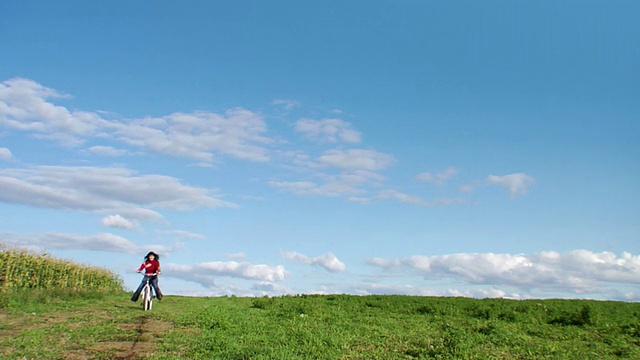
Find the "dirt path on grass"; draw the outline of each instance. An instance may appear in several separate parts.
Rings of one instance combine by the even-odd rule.
[[[100,342],[87,349],[92,353],[110,353],[114,355],[115,359],[132,360],[143,359],[152,357],[156,349],[156,337],[172,328],[172,324],[153,319],[148,316],[142,316],[137,324],[126,326],[122,329],[127,331],[134,327],[136,334],[134,341],[112,341]]]
[[[125,340],[114,340],[97,342],[85,348],[79,349],[68,343],[64,336],[54,337],[46,339],[60,349],[59,358],[70,360],[86,360],[98,358],[103,358],[133,360],[152,358],[157,348],[156,339],[174,327],[172,323],[154,319],[152,314],[140,316],[135,322],[118,324],[119,334],[136,334],[132,336],[122,336]],[[76,328],[86,326],[88,322],[108,320],[108,315],[104,313],[94,312],[90,314],[79,312],[53,313],[44,315],[34,314],[25,314],[21,316],[9,315],[0,311],[0,344],[7,344],[11,342],[11,338],[20,336],[26,331],[34,331],[51,328],[61,325],[70,328]],[[12,358],[16,349],[10,346],[0,346],[0,357]],[[80,316],[92,318],[86,321],[69,323],[74,317]]]

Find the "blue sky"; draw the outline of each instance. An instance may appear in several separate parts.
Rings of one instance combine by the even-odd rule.
[[[164,272],[160,284],[166,294],[256,296],[307,293],[392,294],[519,298],[586,298],[640,301],[640,100],[640,4],[634,1],[244,1],[138,2],[10,1],[0,3],[0,240],[6,245],[45,251],[57,257],[108,268],[121,275],[130,289],[140,282],[135,270],[148,250],[159,251]]]

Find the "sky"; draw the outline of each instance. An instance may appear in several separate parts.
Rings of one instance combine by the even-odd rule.
[[[515,1],[352,0],[297,1],[66,1],[7,0],[0,2],[0,243],[110,270],[122,277],[127,289],[135,289],[142,278],[136,271],[148,251],[158,252],[163,271],[159,284],[165,294],[191,296],[276,296],[292,294],[393,294],[523,299],[564,298],[640,301],[640,21],[640,2],[619,0]]]

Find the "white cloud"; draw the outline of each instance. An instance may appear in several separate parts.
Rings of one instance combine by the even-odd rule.
[[[519,254],[515,255],[486,253],[482,254],[458,254],[435,256],[415,256],[390,260],[376,258],[368,260],[368,264],[388,270],[397,270],[406,269],[429,280],[451,278],[473,284],[512,286],[528,291],[532,289],[540,289],[544,291],[565,290],[576,293],[595,292],[598,288],[607,283],[640,284],[640,257],[625,252],[618,256],[610,252],[595,253],[584,250],[577,250],[566,253],[546,252],[529,255]]]
[[[458,187],[458,191],[465,193],[470,193],[474,191],[475,187],[474,185],[470,184],[466,184]]]
[[[224,116],[209,112],[175,113],[163,117],[138,119],[127,123],[112,123],[113,135],[120,141],[155,152],[172,156],[193,158],[208,162],[213,161],[215,154],[227,155],[240,159],[261,162],[269,161],[268,151],[263,145],[271,143],[272,140],[262,135],[266,130],[266,125],[261,116],[241,108],[235,108],[226,111]]]
[[[373,150],[359,149],[341,150],[340,148],[327,151],[317,159],[318,163],[335,168],[350,170],[360,170],[373,171],[384,170],[395,162],[394,157],[390,155]]]
[[[137,220],[154,220],[161,219],[162,215],[151,209],[166,209],[180,211],[203,207],[218,207],[223,206],[232,207],[236,205],[216,198],[212,190],[184,185],[177,179],[168,176],[156,175],[135,175],[133,171],[123,168],[41,166],[22,169],[0,169],[0,188],[4,189],[0,194],[0,202],[27,204],[38,207],[84,211],[111,214],[116,214]]]
[[[359,187],[360,183],[350,183],[339,178],[328,178],[325,184],[318,184],[311,182],[302,181],[296,182],[279,182],[273,181],[269,182],[269,185],[280,190],[298,195],[308,195],[332,197],[338,197],[356,194],[361,194],[367,192]]]
[[[11,152],[8,148],[0,147],[0,160],[9,161],[13,159],[13,156]]]
[[[292,292],[289,288],[283,285],[275,283],[269,282],[261,281],[253,284],[251,290],[259,291],[263,295],[269,295],[267,294],[277,295],[286,294]]]
[[[392,156],[372,150],[357,149],[345,150],[334,149],[326,151],[314,161],[310,160],[307,156],[296,153],[288,155],[294,158],[293,162],[302,167],[313,170],[313,182],[307,179],[300,181],[270,181],[269,185],[282,191],[293,193],[297,195],[309,195],[333,197],[347,196],[356,199],[365,199],[362,195],[367,193],[367,186],[379,187],[384,178],[378,171],[384,170],[396,160]]]
[[[526,174],[522,173],[516,173],[502,176],[491,175],[486,178],[487,183],[503,187],[509,190],[510,196],[512,198],[517,196],[526,194],[528,190],[535,182],[534,178]]]
[[[371,203],[371,199],[363,197],[352,196],[347,199],[347,201],[354,203],[367,204]]]
[[[447,181],[455,176],[459,171],[453,167],[449,167],[443,171],[439,173],[433,174],[425,172],[426,173],[421,173],[417,175],[417,179],[429,182],[434,184],[438,186],[443,186]]]
[[[286,269],[281,265],[274,266],[261,264],[254,264],[247,262],[240,263],[233,261],[224,262],[214,261],[187,265],[179,264],[163,264],[163,276],[172,277],[198,283],[208,288],[215,288],[215,281],[217,277],[226,277],[260,281],[267,282],[275,282],[284,281],[287,275]]]
[[[396,294],[405,295],[428,296],[441,296],[444,294],[440,291],[428,288],[423,288],[411,285],[391,285],[372,283],[374,284],[365,284],[356,286],[353,290],[354,293],[362,295],[379,294],[386,295],[384,294],[392,295]]]
[[[186,239],[193,239],[202,240],[207,239],[203,235],[186,231],[182,230],[170,230],[172,231],[167,231],[164,233],[171,235],[181,238]]]
[[[290,111],[300,106],[300,104],[298,101],[292,100],[281,99],[277,99],[272,101],[273,106],[274,105],[281,106],[284,110],[289,111]]]
[[[367,264],[379,267],[386,269],[386,268],[390,268],[394,266],[398,266],[400,264],[398,260],[389,260],[381,258],[372,258],[367,260]]]
[[[315,193],[318,187],[315,183],[306,181],[287,182],[277,181],[270,181],[269,184],[271,186],[285,191],[300,195],[307,194],[311,194]]]
[[[468,290],[462,293],[462,297],[463,296],[478,298],[505,298],[520,299],[520,296],[517,294],[508,294],[504,291],[499,289],[493,288],[487,289],[478,289]]]
[[[70,111],[64,107],[54,105],[46,99],[61,98],[69,98],[55,90],[45,87],[29,79],[15,78],[0,83],[0,125],[12,129],[35,132],[45,137],[61,141],[67,145],[76,145],[82,142],[83,137],[95,135],[97,130],[106,122],[95,113],[80,111]]]
[[[626,301],[640,302],[640,291],[636,291],[634,292],[628,292],[624,294],[623,299]]]
[[[313,174],[314,181],[270,181],[269,185],[282,191],[289,192],[299,195],[309,195],[335,197],[361,195],[367,193],[366,189],[368,185],[377,186],[378,183],[384,179],[381,175],[373,171],[356,169],[342,169],[337,173],[333,174],[328,170],[325,172],[317,172]]]
[[[157,245],[139,246],[127,239],[110,233],[104,233],[87,236],[77,234],[54,232],[47,232],[21,236],[11,234],[3,233],[3,240],[10,244],[15,244],[21,246],[33,246],[44,249],[75,250],[83,250],[105,252],[110,252],[136,254],[148,251],[154,251],[160,253],[169,253],[175,251],[176,247],[168,247],[161,245]]]
[[[477,298],[501,298],[518,300],[522,300],[530,298],[530,296],[524,296],[518,293],[508,293],[500,289],[494,288],[492,287],[487,289],[483,288],[477,289],[471,289],[463,290],[453,289],[449,289],[441,295],[445,296],[466,297]]]
[[[101,156],[106,156],[115,157],[127,155],[129,152],[125,150],[122,150],[114,148],[110,146],[93,146],[86,149],[86,152]]]
[[[110,215],[106,217],[101,220],[102,225],[107,227],[120,228],[128,230],[134,229],[140,225],[137,222],[131,221],[125,218],[118,214]]]
[[[71,111],[52,102],[67,96],[28,79],[11,79],[1,84],[0,91],[0,127],[34,133],[72,145],[77,145],[89,138],[123,143],[147,151],[171,156],[198,159],[200,166],[209,166],[223,155],[250,161],[265,162],[271,159],[270,151],[264,146],[275,142],[266,136],[267,126],[260,115],[241,108],[229,109],[224,115],[203,111],[184,113],[174,113],[164,116],[133,119],[109,120],[102,118],[99,112]],[[326,151],[314,160],[298,151],[293,163],[308,169],[327,172],[313,174],[314,179],[299,181],[275,181],[270,184],[281,190],[299,194],[364,199],[367,185],[378,186],[383,177],[376,172],[386,169],[395,162],[393,156],[373,150],[359,149],[335,149]],[[91,189],[82,195],[85,187],[64,186],[60,189],[57,184],[35,183],[27,179],[10,174],[0,181],[26,195],[44,195],[33,197],[0,196],[0,201],[27,203],[37,206],[70,208],[105,213],[117,213],[132,219],[161,218],[151,207],[176,209],[179,199],[174,199],[171,203],[128,201],[125,197],[109,198]],[[360,141],[360,133],[352,129],[349,123],[339,119],[324,119],[320,120],[302,119],[296,125],[297,130],[318,140],[354,143]],[[105,144],[86,148],[85,152],[105,156],[131,155],[129,151]],[[200,207],[191,195],[181,203],[182,208]],[[219,200],[214,200],[209,195],[207,202],[223,206],[232,205]],[[273,104],[295,106],[295,102],[277,100]],[[152,174],[137,178],[140,183],[151,181]],[[127,189],[111,189],[116,196]],[[79,198],[90,195],[87,203]],[[171,181],[169,178],[159,179],[161,183]],[[44,171],[30,169],[24,172]],[[129,184],[137,181],[127,178]],[[176,193],[174,187],[168,194]],[[150,188],[161,190],[157,185]],[[114,177],[107,177],[107,182]]]
[[[464,202],[464,200],[459,198],[443,198],[437,199],[430,201],[425,201],[419,197],[410,195],[391,189],[386,189],[388,190],[383,190],[378,193],[378,197],[382,199],[386,199],[395,200],[400,202],[412,204],[421,206],[430,207],[442,205],[448,205],[459,204]]]
[[[308,138],[323,142],[336,142],[357,143],[361,142],[361,134],[351,128],[351,124],[340,119],[324,119],[320,120],[306,119],[297,120],[295,130],[303,134]]]
[[[289,260],[305,264],[316,265],[321,267],[328,271],[333,272],[340,272],[344,271],[346,267],[344,263],[339,260],[335,255],[329,252],[317,257],[311,258],[303,254],[293,251],[287,252],[281,252],[282,257]]]
[[[175,113],[160,117],[125,120],[105,120],[96,112],[69,110],[65,107],[53,104],[50,100],[68,97],[31,80],[18,78],[5,81],[0,84],[0,127],[34,133],[41,137],[58,141],[69,146],[77,146],[88,138],[99,138],[103,141],[107,140],[118,141],[149,151],[171,156],[193,158],[210,164],[217,155],[229,156],[244,160],[264,162],[269,160],[268,150],[263,146],[274,141],[262,135],[267,131],[265,123],[260,115],[241,108],[228,109],[223,115],[202,111],[187,113]],[[86,150],[97,154],[113,156],[122,155],[122,151],[106,146],[97,146]]]
[[[427,206],[427,202],[416,196],[412,196],[392,189],[388,189],[379,192],[378,196],[383,199],[391,199],[399,201],[405,203],[415,204],[416,205]]]
[[[394,295],[396,294],[418,296],[448,296],[478,298],[498,298],[523,299],[522,295],[515,293],[508,293],[502,290],[495,288],[485,288],[461,290],[457,289],[440,289],[410,285],[391,285],[385,284],[374,283],[370,284],[363,284],[355,286],[351,292],[361,295],[381,294],[386,295]]]

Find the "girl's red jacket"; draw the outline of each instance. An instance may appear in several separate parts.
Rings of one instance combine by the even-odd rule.
[[[160,265],[158,261],[154,259],[154,260],[151,261],[147,260],[141,264],[141,265],[138,270],[139,272],[143,270],[144,268],[145,272],[145,275],[152,275],[152,274],[160,272]]]

